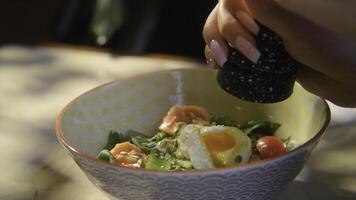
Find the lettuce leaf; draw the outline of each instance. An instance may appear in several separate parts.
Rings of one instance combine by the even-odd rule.
[[[121,133],[119,133],[115,131],[111,130],[108,137],[108,141],[104,148],[105,149],[110,150],[114,148],[116,144],[120,143],[125,141],[125,138],[123,134]]]
[[[116,162],[116,158],[112,155],[110,151],[106,149],[102,150],[98,155],[97,158],[100,160],[112,163],[113,164],[117,163]]]
[[[155,151],[151,152],[146,163],[145,162],[145,167],[146,169],[161,170],[170,170],[171,168],[172,159],[170,154],[161,155],[163,154],[155,152],[153,152]]]
[[[217,125],[222,125],[226,126],[239,127],[238,123],[234,120],[229,117],[224,115],[225,116],[213,116],[212,118],[212,122]]]
[[[184,160],[176,159],[175,161],[176,165],[180,168],[178,169],[193,169],[193,165],[191,161],[189,160]]]
[[[150,138],[146,137],[142,135],[143,136],[136,136],[131,138],[131,142],[141,149],[146,153],[148,153],[154,149],[155,148],[156,148],[157,143],[167,137],[167,135],[166,134],[162,132],[158,132],[157,134]]]
[[[288,150],[289,151],[290,151],[296,148],[298,145],[295,141],[292,140],[290,136],[288,138],[284,139],[282,139],[283,142]]]
[[[273,136],[274,134],[281,125],[281,124],[273,122],[267,121],[259,121],[251,120],[242,125],[241,128],[245,133],[249,135],[254,134],[260,134]]]

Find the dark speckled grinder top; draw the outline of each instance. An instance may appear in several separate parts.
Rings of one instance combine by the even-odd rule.
[[[257,49],[261,52],[261,56],[256,65],[238,51],[231,48],[229,50],[228,61],[218,71],[217,79],[220,87],[230,94],[241,99],[252,102],[261,103],[273,103],[282,101],[288,98],[293,93],[293,89],[296,78],[298,62],[293,59],[285,50],[281,39],[278,35],[259,23],[260,30],[256,38],[256,43]]]

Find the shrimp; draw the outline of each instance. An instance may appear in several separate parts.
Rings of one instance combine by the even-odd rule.
[[[206,125],[210,124],[210,116],[208,112],[203,108],[196,106],[192,106],[176,105],[171,108],[166,115],[163,120],[163,121],[159,127],[159,130],[163,131],[170,135],[175,135],[175,134],[183,124],[193,123],[194,124]]]
[[[128,142],[125,142],[117,144],[116,145],[110,152],[114,155],[115,159],[116,157],[117,165],[121,166],[132,167],[141,167],[142,163],[143,162],[141,161],[145,159],[145,155],[140,148],[139,148],[135,145]]]

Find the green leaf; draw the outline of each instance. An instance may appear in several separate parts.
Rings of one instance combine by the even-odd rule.
[[[157,134],[150,138],[148,138],[144,136],[140,136],[132,137],[131,140],[133,144],[134,144],[140,148],[146,153],[148,153],[155,148],[156,148],[157,143],[165,138],[166,138],[167,135],[166,134],[162,132],[158,132]]]
[[[274,134],[281,125],[281,124],[273,122],[267,121],[256,121],[252,120],[250,121],[249,121],[243,125],[241,127],[246,134],[254,134],[256,133],[266,135],[274,135]]]
[[[298,146],[297,143],[292,140],[290,136],[288,138],[284,139],[282,139],[282,140],[286,147],[288,151],[290,151],[294,149]]]
[[[212,118],[212,122],[216,124],[217,125],[231,126],[233,127],[237,126],[238,128],[238,125],[236,121],[227,116],[213,116]]]
[[[189,160],[180,160],[178,159],[174,162],[176,162],[176,166],[177,164],[180,168],[187,169],[193,169],[193,166],[191,161]]]
[[[154,152],[151,152],[145,165],[146,170],[147,169],[160,170],[170,170],[171,168],[171,164],[172,160],[170,155],[168,154],[162,155],[158,153]]]
[[[116,158],[112,155],[110,151],[106,149],[102,150],[98,155],[97,157],[100,161],[101,160],[112,163],[113,164],[117,163],[116,162]]]
[[[155,147],[156,143],[154,142],[149,142],[147,138],[141,136],[138,136],[131,138],[132,143],[134,144],[146,153],[148,153]]]
[[[172,139],[166,138],[158,142],[156,146],[157,150],[161,151],[159,152],[167,153],[171,153],[175,151],[176,151],[177,147],[177,143],[176,139]]]
[[[125,141],[125,138],[122,133],[119,133],[115,131],[111,130],[108,137],[108,141],[104,148],[105,149],[110,150],[115,147],[116,144],[120,143]]]
[[[144,137],[146,137],[144,134],[134,130],[127,130],[125,136],[126,134],[126,139],[127,141],[132,139],[131,138],[139,136]]]
[[[185,157],[181,149],[182,148],[177,148],[177,149],[173,154],[177,159],[181,159],[182,160],[187,159],[189,158]]]
[[[159,132],[151,138],[148,140],[152,142],[152,141],[156,142],[160,141],[165,138],[167,137],[166,133],[162,132]]]

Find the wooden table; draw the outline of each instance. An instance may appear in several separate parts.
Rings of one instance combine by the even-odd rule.
[[[76,200],[95,200],[106,199],[104,195],[91,184],[82,172],[64,151],[55,138],[54,127],[54,122],[56,115],[65,104],[75,97],[93,87],[109,81],[152,71],[167,69],[201,66],[202,64],[191,59],[159,55],[141,56],[118,56],[105,51],[85,50],[69,47],[51,47],[17,46],[11,45],[0,48],[0,151],[2,158],[0,164],[0,199],[21,200],[25,199]],[[356,199],[356,120],[355,109],[343,109],[332,105],[333,123],[324,138],[320,143],[303,171],[284,193],[280,199],[291,200],[334,199]]]

